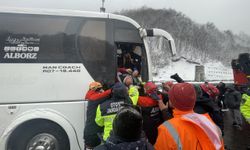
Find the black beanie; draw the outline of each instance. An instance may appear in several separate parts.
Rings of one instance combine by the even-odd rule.
[[[117,114],[113,122],[113,131],[114,135],[119,137],[128,141],[133,141],[137,140],[141,137],[142,131],[142,124],[143,120],[141,114],[135,109],[129,106],[125,106],[127,107],[122,108]]]

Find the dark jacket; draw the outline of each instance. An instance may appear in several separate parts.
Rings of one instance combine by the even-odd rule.
[[[218,95],[218,99],[220,99],[220,100],[224,98],[224,95],[226,91],[226,87],[225,83],[221,83],[221,85],[217,85],[216,88],[219,90],[220,94]]]
[[[218,105],[221,109],[222,107],[226,108],[225,102],[224,101],[225,97],[226,87],[225,83],[221,82],[215,87],[219,90],[220,93],[217,98],[218,102]],[[223,101],[223,107],[222,105],[221,101],[222,103]]]
[[[111,135],[104,144],[98,146],[93,150],[152,150],[154,149],[152,145],[150,143],[149,144],[145,138],[137,139],[139,140],[127,141],[125,140],[120,138],[113,135]]]
[[[123,106],[125,103],[130,104],[132,104],[132,102],[130,98],[129,97],[127,89],[125,85],[121,83],[117,83],[113,86],[112,91],[112,93],[111,98],[106,100],[97,107],[96,116],[95,121],[98,126],[104,126],[104,132],[103,139],[105,140],[108,138],[109,134],[112,129],[112,124],[116,114]]]
[[[215,123],[217,125],[218,125],[222,132],[223,135],[224,133],[224,124],[222,115],[220,111],[220,109],[216,103],[213,99],[209,98],[209,96],[204,96],[204,93],[206,93],[202,91],[200,86],[195,85],[194,87],[195,87],[197,97],[194,109],[194,113],[195,112],[199,114],[203,114],[208,113],[209,115]]]
[[[162,99],[164,104],[169,103],[167,104],[168,106],[169,107],[163,110],[161,110],[162,114],[163,121],[164,119],[165,121],[170,119],[173,118],[173,108],[170,107],[169,100],[168,92],[160,92],[158,93],[162,95]]]
[[[194,109],[195,112],[199,114],[210,113],[214,112],[215,111],[219,111],[219,109],[215,102],[212,99],[204,97],[199,97],[201,98],[197,98]]]
[[[157,101],[152,99],[151,97],[147,96],[140,96],[138,102],[138,104],[141,108],[143,119],[143,129],[150,143],[153,144],[155,143],[157,138],[158,132],[157,127],[164,122],[164,120],[162,116],[162,114],[158,106],[158,102]],[[157,96],[161,97],[160,95]]]
[[[227,91],[225,94],[225,102],[228,108],[233,109],[238,109],[240,108],[241,100],[241,93],[237,91],[232,89],[232,90]]]

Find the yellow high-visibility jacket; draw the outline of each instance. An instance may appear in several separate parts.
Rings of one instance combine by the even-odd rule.
[[[246,94],[243,94],[242,97],[243,100],[245,101],[244,104],[241,105],[240,110],[242,114],[248,123],[250,124],[250,96]]]
[[[130,86],[128,92],[129,92],[129,96],[132,101],[133,105],[137,105],[137,104],[139,97],[139,92],[136,86]]]

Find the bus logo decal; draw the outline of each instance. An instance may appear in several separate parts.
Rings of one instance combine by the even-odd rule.
[[[5,45],[3,49],[3,50],[5,53],[3,57],[5,59],[33,59],[31,60],[37,59],[37,53],[39,52],[39,48],[40,38],[30,37],[24,37],[26,36],[18,37],[14,37],[8,36],[5,41]]]

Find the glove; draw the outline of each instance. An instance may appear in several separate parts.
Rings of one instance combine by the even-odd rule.
[[[153,93],[149,95],[152,99],[157,101],[161,99],[160,98],[157,94],[158,93]]]

